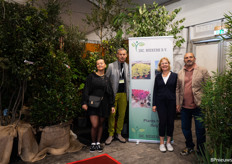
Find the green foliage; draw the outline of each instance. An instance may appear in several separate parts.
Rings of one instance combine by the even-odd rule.
[[[113,62],[117,60],[116,53],[117,55],[117,50],[122,47],[126,49],[128,49],[128,44],[121,38],[113,37],[110,39],[104,40],[102,45],[104,52],[105,55],[104,56],[105,63],[108,65],[108,64]]]
[[[24,103],[24,97],[31,97],[30,93],[30,89],[27,88],[27,81],[31,80],[33,72],[36,72],[36,67],[39,62],[32,64],[26,61],[30,61],[34,62],[38,59],[42,59],[43,54],[48,52],[50,45],[54,44],[54,40],[58,38],[57,34],[57,30],[51,24],[47,23],[48,18],[46,10],[39,11],[33,7],[28,4],[24,6],[16,3],[9,3],[5,1],[1,0],[0,10],[4,12],[0,16],[0,35],[1,40],[0,45],[0,57],[7,61],[7,69],[1,66],[1,82],[0,99],[3,98],[0,104],[0,110],[8,108],[9,112],[12,116],[11,122],[15,121],[15,117],[17,112],[21,108]],[[28,91],[24,96],[26,90]]]
[[[83,56],[85,49],[85,35],[79,31],[79,28],[74,26],[66,26],[65,29],[66,34],[64,37],[64,52],[68,54],[68,58],[70,59],[70,68],[73,73],[72,76],[72,82],[75,86],[77,88],[76,99],[76,109],[79,109],[76,111],[76,115],[80,116],[84,113],[84,109],[83,111],[81,107],[82,97],[82,91],[84,87],[84,83],[88,74],[88,67],[85,60]]]
[[[225,24],[228,30],[227,35],[231,37],[232,37],[232,12],[229,12],[229,14],[225,14],[224,16],[226,20],[226,23]]]
[[[224,148],[222,144],[222,143],[217,145],[220,147],[212,149],[213,148],[209,145],[207,145],[206,143],[204,144],[206,148],[203,154],[202,152],[202,155],[197,155],[197,163],[211,164],[211,163],[215,164],[222,163],[229,163],[232,161],[225,161],[227,160],[231,160],[232,156],[232,148],[228,149],[230,148]]]
[[[210,138],[210,142],[212,142],[212,147],[218,147],[218,144],[223,143],[223,146],[228,147],[226,146],[231,146],[232,142],[231,140],[232,134],[232,112],[231,114],[232,106],[232,70],[226,72],[219,75],[214,74],[212,78],[206,84],[204,88],[204,94],[202,98],[202,109],[204,109],[204,116],[205,114],[204,122],[206,126],[207,130],[207,132]]]
[[[102,58],[100,53],[98,52],[87,52],[85,59],[84,57],[85,65],[82,66],[86,66],[85,67],[87,71],[87,74],[89,74],[96,71],[97,67],[96,69],[96,61],[101,58]]]
[[[28,78],[34,68],[30,68],[25,65],[24,60],[34,61],[33,54],[39,54],[44,51],[39,49],[45,45],[47,48],[48,46],[46,42],[47,37],[42,37],[46,35],[42,32],[50,29],[49,25],[45,21],[43,21],[47,19],[47,12],[39,12],[34,8],[30,8],[29,5],[25,6],[5,2],[1,2],[4,3],[4,7],[2,6],[1,12],[5,8],[4,18],[1,13],[1,19],[3,23],[0,27],[1,29],[1,36],[4,41],[5,42],[1,42],[1,56],[7,58],[10,62],[9,64],[12,69],[12,71],[19,79],[23,79]],[[38,30],[36,30],[32,27],[37,26]],[[46,23],[45,25],[42,24]]]
[[[224,150],[229,149],[231,152],[232,148],[231,146],[232,144],[232,111],[232,72],[232,46],[230,43],[228,56],[229,56],[228,68],[222,73],[215,73],[211,78],[206,84],[204,88],[204,93],[202,98],[202,102],[201,106],[204,111],[204,116],[203,120],[205,124],[207,129],[207,133],[209,137],[209,143],[210,147],[213,151],[214,156],[218,155],[220,151],[220,143]],[[229,22],[227,23],[229,31],[232,29],[231,16],[226,15],[226,19]],[[224,156],[225,151],[223,151]],[[231,31],[229,34],[231,35]]]
[[[112,9],[114,5],[117,1],[113,0],[114,1],[108,0],[97,0],[95,5],[94,3],[92,9],[91,13],[86,15],[86,19],[83,20],[89,25],[95,28],[96,29],[95,31],[96,35],[100,38],[101,42],[102,42],[103,37],[108,34],[108,30],[107,32],[103,32],[103,29],[106,28],[111,20],[109,19],[113,18],[110,16],[112,16],[110,12]]]
[[[37,126],[41,126],[52,125],[57,124],[61,122],[66,122],[73,118],[77,113],[79,109],[77,107],[77,90],[72,82],[72,78],[73,74],[69,67],[69,62],[67,54],[59,50],[55,51],[51,51],[49,55],[45,56],[47,61],[41,64],[39,69],[34,75],[33,82],[31,86],[33,88],[33,92],[32,113],[33,124]]]
[[[113,23],[116,16],[125,10],[125,6],[132,0],[124,0],[120,1],[114,0],[97,0],[91,3],[94,3],[92,9],[91,13],[86,15],[86,19],[83,20],[89,25],[92,26],[95,30],[96,35],[98,36],[102,45],[102,41],[104,37],[113,31],[117,31],[119,35],[120,32],[119,32],[122,26],[122,24],[115,24],[114,23]]]
[[[154,1],[153,5],[147,5],[139,6],[136,8],[129,10],[127,13],[123,14],[123,13],[119,15],[115,22],[127,22],[129,23],[129,27],[127,29],[127,33],[134,36],[134,37],[153,36],[166,36],[173,35],[175,40],[175,45],[179,47],[180,47],[183,42],[185,41],[182,36],[178,36],[178,35],[182,30],[185,27],[180,25],[182,24],[185,19],[185,18],[175,21],[175,19],[177,15],[181,10],[181,8],[177,9],[176,9],[169,14],[167,10],[164,6],[160,6],[155,2]]]
[[[83,58],[83,54],[85,49],[85,35],[79,31],[78,27],[72,26],[68,27],[68,26],[65,27],[65,31],[66,35],[64,37],[64,52],[68,54],[68,58],[70,59],[70,65],[71,69],[74,73],[72,79],[73,77],[73,83],[78,87],[86,79],[87,72],[85,68],[83,68],[83,65],[85,65],[85,62]]]
[[[123,47],[128,50],[128,46],[125,42],[122,37],[123,31],[122,32],[123,27],[123,23],[118,21],[117,20],[116,18],[122,13],[126,11],[126,5],[131,4],[131,0],[124,0],[120,1],[114,0],[96,0],[93,4],[92,10],[91,13],[86,15],[86,19],[83,20],[89,25],[93,27],[96,34],[99,37],[100,41],[100,51],[99,53],[103,55],[103,50],[104,52],[104,59],[107,65],[108,64],[118,59],[116,57],[117,49]],[[103,38],[106,37],[105,41]]]
[[[55,124],[68,121],[75,117],[78,113],[79,109],[77,105],[81,96],[76,96],[78,95],[76,87],[73,82],[75,76],[70,68],[76,60],[76,56],[68,51],[64,52],[61,45],[63,37],[67,34],[59,16],[62,5],[57,1],[49,0],[44,5],[45,9],[38,9],[28,4],[24,5],[20,5],[16,3],[11,3],[1,0],[0,10],[3,11],[0,17],[0,38],[5,41],[0,43],[0,62],[1,67],[0,71],[1,75],[0,104],[1,118],[2,116],[2,109],[8,108],[12,114],[12,118],[16,117],[16,112],[25,104],[32,108],[32,121],[35,126],[42,126]]]

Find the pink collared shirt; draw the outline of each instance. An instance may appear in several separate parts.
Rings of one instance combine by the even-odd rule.
[[[184,65],[185,75],[185,80],[184,85],[185,83],[184,90],[184,94],[183,107],[189,109],[193,109],[197,107],[195,103],[194,104],[194,99],[192,89],[192,79],[194,68],[196,68],[197,66],[198,65],[194,64],[193,68],[189,69],[187,69]]]

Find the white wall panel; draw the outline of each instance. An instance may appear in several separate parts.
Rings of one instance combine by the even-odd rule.
[[[212,71],[217,72],[219,64],[218,58],[219,54],[219,44],[218,42],[214,43],[216,42],[212,43],[206,44],[199,44],[195,45],[195,49],[196,61],[197,65],[202,66],[208,69],[208,70],[211,76],[212,75]]]
[[[186,18],[186,19],[184,23],[185,26],[189,26],[214,20],[223,18],[225,13],[227,13],[228,15],[228,11],[232,11],[232,0],[182,0],[175,3],[171,4],[165,7],[170,11],[172,11],[176,8],[182,7],[182,11],[177,15],[177,19]]]
[[[232,58],[230,58],[228,52],[229,54],[230,48],[231,45],[232,47],[232,40],[228,40],[224,42],[223,49],[224,54],[223,58],[224,56],[224,61],[225,61],[223,66],[225,69],[229,69],[229,62],[232,62]]]

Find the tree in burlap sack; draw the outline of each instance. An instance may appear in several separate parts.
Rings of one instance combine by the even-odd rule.
[[[30,124],[21,122],[18,125],[18,138],[19,136],[18,151],[20,156],[23,161],[28,162],[34,162],[43,159],[46,155],[48,153],[54,155],[60,155],[69,152],[75,152],[81,150],[83,146],[70,132],[70,128],[69,123],[52,126],[46,127],[43,129],[41,129],[42,133],[41,138],[39,145],[38,144],[35,138],[34,131]]]
[[[10,125],[6,126],[0,126],[0,164],[6,164],[10,162],[10,158],[12,150],[13,145],[13,141],[16,136],[17,136],[16,125]]]
[[[34,133],[31,126],[20,122],[16,125],[13,122],[18,119],[19,111],[26,102],[31,107],[33,102],[37,101],[40,108],[34,111],[34,119],[44,126],[49,125],[38,121],[48,121],[58,123],[68,121],[75,117],[77,112],[75,97],[75,87],[71,82],[72,70],[68,68],[69,62],[68,55],[59,48],[59,38],[64,35],[64,29],[61,23],[58,19],[58,15],[54,16],[54,14],[59,14],[60,5],[56,4],[59,1],[48,1],[48,6],[52,7],[57,6],[59,10],[45,9],[37,9],[30,4],[22,5],[15,3],[10,3],[4,0],[0,0],[0,11],[4,11],[0,15],[0,39],[5,41],[0,43],[0,121],[2,121],[3,115],[3,109],[8,109],[8,113],[13,119],[3,124],[5,125],[12,123],[13,125],[2,127],[0,125],[0,163],[9,163],[13,145],[13,139],[18,135],[19,143],[18,148],[18,152],[23,161],[35,161],[40,159],[46,155],[45,147],[39,145],[34,138]],[[71,145],[71,136],[66,135],[66,142],[70,144],[65,144],[66,151],[61,145],[57,146],[50,146],[50,147],[64,150],[62,153],[79,150],[82,146],[77,139],[75,144]],[[66,129],[65,135],[70,133],[70,129]],[[48,92],[43,95],[42,92]],[[43,145],[44,142],[39,142]],[[47,84],[48,81],[52,83]],[[34,109],[36,108],[35,102]],[[59,140],[53,140],[59,142]]]

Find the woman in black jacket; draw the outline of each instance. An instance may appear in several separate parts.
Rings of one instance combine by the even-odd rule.
[[[103,130],[103,123],[105,119],[109,116],[110,112],[114,113],[115,112],[114,103],[114,96],[112,88],[110,81],[105,75],[105,71],[106,65],[103,59],[99,59],[96,63],[97,68],[97,72],[92,73],[88,75],[85,85],[83,93],[83,97],[82,108],[87,111],[88,115],[90,116],[90,120],[92,125],[91,132],[92,143],[90,148],[90,152],[99,151],[97,152],[102,152],[103,150],[102,146],[100,144],[101,139]],[[96,107],[90,107],[88,104],[89,99],[90,95],[93,96],[103,97],[99,107],[95,108]]]
[[[152,108],[153,112],[158,112],[159,120],[159,130],[160,142],[160,146],[159,148],[161,152],[166,152],[166,146],[169,152],[174,150],[171,144],[171,139],[173,135],[174,127],[174,122],[176,111],[176,90],[177,78],[177,74],[170,71],[170,62],[167,57],[163,57],[159,62],[158,67],[158,71],[162,72],[158,74],[157,73],[155,80],[153,95],[153,106]],[[165,132],[167,136],[167,142],[165,148],[164,142]]]

